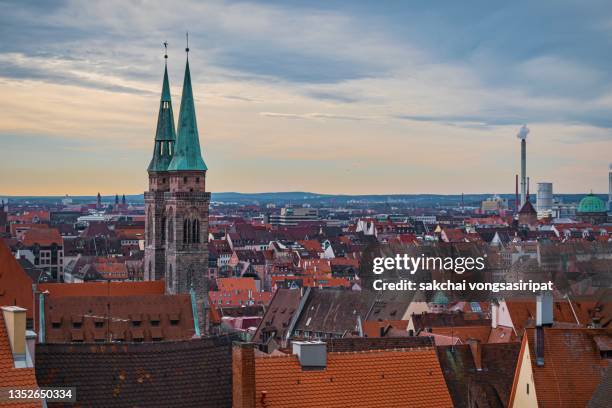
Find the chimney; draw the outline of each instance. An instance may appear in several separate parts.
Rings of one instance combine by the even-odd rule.
[[[470,348],[474,362],[475,367],[477,371],[482,371],[482,346],[480,340],[469,338],[468,337],[467,342]]]
[[[292,343],[293,350],[293,354],[297,355],[303,370],[309,370],[324,369],[326,366],[326,360],[327,354],[326,347],[326,343],[321,341],[297,341]]]
[[[499,307],[498,302],[494,300],[491,304],[491,315],[492,327],[493,329],[497,328],[498,324],[498,319]]]
[[[26,362],[26,309],[16,306],[5,306],[1,308],[3,313],[4,321],[6,328],[13,357],[15,368],[23,368],[27,367]]]
[[[540,366],[544,366],[544,327],[540,326],[536,326],[535,335],[535,343],[536,365],[542,367]]]
[[[256,404],[255,364],[255,352],[253,343],[234,343],[232,350],[232,373],[233,388],[232,408],[255,408]]]
[[[539,328],[544,326],[551,327],[553,324],[553,298],[551,292],[544,292],[536,296],[536,324]]]
[[[518,187],[518,182],[519,176],[520,175],[516,174],[515,181],[515,204],[516,212],[518,212],[520,208],[519,196]]]
[[[551,327],[553,324],[553,298],[551,292],[543,292],[537,296],[536,303],[536,319],[535,342],[536,366],[544,366],[544,336],[545,334],[544,327]]]

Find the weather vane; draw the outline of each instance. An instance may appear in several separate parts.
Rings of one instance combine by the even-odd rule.
[[[163,44],[165,48],[165,52],[164,57],[167,63],[168,56],[167,54],[167,50],[168,42],[166,41],[164,41]]]
[[[189,39],[188,30],[186,33],[186,46],[185,50],[188,54],[189,52]]]

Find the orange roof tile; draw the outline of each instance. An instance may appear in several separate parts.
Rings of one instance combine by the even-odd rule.
[[[15,368],[7,331],[6,330],[3,312],[0,310],[0,388],[8,387],[13,388],[28,388],[37,387],[37,385],[34,368]],[[41,407],[41,403],[18,403],[16,404],[0,401],[0,407],[17,408]]]
[[[389,320],[379,321],[367,320],[362,322],[363,333],[365,337],[381,337],[381,329],[385,329],[385,333],[391,328],[406,331],[409,320]]]
[[[576,316],[581,325],[585,325],[590,323],[590,310],[596,306],[596,302],[572,302],[572,308],[567,300],[554,302],[553,313],[553,318],[555,323],[568,323],[577,325]],[[534,324],[536,316],[536,304],[535,300],[521,300],[507,299],[506,304],[514,327],[517,333],[522,333],[523,328]]]
[[[322,252],[322,248],[321,243],[317,240],[301,240],[297,242],[299,244],[307,250],[309,251],[318,252]]]
[[[327,354],[327,367],[323,370],[303,370],[296,355],[261,357],[255,359],[256,383],[256,407],[261,408],[289,407],[294,406],[313,408],[335,408],[355,406],[380,407],[452,407],[452,402],[434,349],[430,348],[338,353],[334,352]],[[265,405],[262,404],[261,397],[265,391]]]
[[[49,297],[64,297],[87,296],[123,296],[146,295],[161,295],[165,293],[165,283],[162,279],[157,281],[127,282],[94,282],[72,283],[45,283],[38,285],[41,291],[49,291]]]
[[[15,258],[6,244],[0,237],[0,306],[9,306],[16,305],[21,307],[27,309],[27,318],[32,318],[32,306],[33,302],[32,291],[32,281]]]
[[[526,329],[538,404],[541,407],[581,407],[587,405],[602,377],[608,362],[602,358],[594,340],[594,336],[603,335],[610,337],[610,333],[605,329],[585,329],[573,328],[569,329],[553,328],[544,328],[544,366],[536,366],[535,337],[535,328]]]
[[[57,229],[53,228],[42,229],[40,228],[34,228],[28,230],[24,232],[22,243],[26,246],[33,246],[37,244],[41,246],[51,246],[52,244],[63,245],[63,239],[61,235]]]
[[[456,337],[460,339],[462,343],[466,343],[469,338],[478,340],[482,343],[487,343],[491,332],[491,326],[458,326],[456,327],[432,327],[432,333],[437,334]]]
[[[217,279],[217,285],[220,291],[245,290],[249,290],[256,291],[256,286],[254,278],[246,277],[242,278],[236,277],[231,278],[221,278]]]
[[[43,210],[30,210],[18,215],[9,215],[9,221],[15,221],[23,223],[30,223],[44,221],[50,221],[50,212]]]

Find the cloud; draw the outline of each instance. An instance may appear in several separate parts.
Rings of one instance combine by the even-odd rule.
[[[353,116],[332,114],[318,113],[305,113],[301,114],[291,113],[265,112],[260,112],[261,116],[277,118],[298,119],[328,119],[351,120],[364,120],[367,119],[363,117]]]
[[[0,140],[29,134],[25,141],[49,140],[47,151],[59,161],[73,163],[78,151],[93,155],[97,149],[111,162],[115,151],[127,157],[121,182],[140,192],[155,127],[163,65],[161,41],[170,42],[168,65],[175,112],[178,116],[184,60],[184,31],[190,30],[192,75],[204,154],[211,168],[210,187],[216,190],[270,190],[295,189],[323,191],[317,183],[327,183],[326,192],[439,191],[499,189],[499,182],[517,169],[507,152],[515,147],[513,136],[523,122],[534,130],[533,153],[541,156],[529,166],[535,177],[558,177],[558,191],[581,189],[581,180],[597,172],[612,141],[612,57],[609,51],[611,10],[605,2],[593,1],[588,7],[569,1],[556,2],[554,11],[545,3],[522,1],[502,5],[492,2],[467,5],[454,1],[430,3],[308,2],[183,1],[171,9],[165,1],[127,1],[89,2],[65,1],[0,3],[0,20],[4,34],[0,47],[0,104]],[[44,189],[34,178],[20,179],[0,181],[0,190],[22,186]],[[12,145],[4,168],[17,167],[26,145]],[[571,160],[578,162],[565,173],[556,173],[551,164]],[[104,174],[108,165],[91,159],[92,174]],[[260,180],[246,182],[243,174],[256,174]],[[74,169],[62,175],[69,179],[80,172]],[[423,181],[409,175],[426,171]],[[279,157],[284,171],[279,173]]]

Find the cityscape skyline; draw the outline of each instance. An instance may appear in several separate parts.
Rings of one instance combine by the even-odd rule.
[[[583,47],[564,36],[560,21],[534,27],[532,20],[549,9],[522,3],[498,9],[490,5],[469,16],[448,3],[426,11],[416,5],[380,7],[374,14],[365,3],[349,9],[331,4],[185,3],[182,13],[168,13],[155,3],[146,16],[138,16],[138,3],[127,3],[123,9],[101,6],[84,8],[68,3],[2,6],[9,40],[0,45],[2,100],[6,108],[0,115],[0,139],[5,153],[0,168],[0,195],[94,195],[97,191],[135,193],[144,190],[143,167],[151,153],[159,85],[163,67],[163,40],[169,40],[169,71],[172,98],[179,101],[185,29],[190,29],[194,86],[203,155],[210,168],[210,191],[313,191],[323,194],[449,194],[511,191],[519,168],[519,147],[514,136],[524,122],[532,131],[528,144],[528,168],[533,194],[536,182],[554,182],[556,193],[606,192],[612,110],[607,59],[601,56],[611,34],[611,10],[595,7],[576,16],[570,3],[558,4],[559,16],[575,18],[572,29],[590,44]],[[481,35],[501,17],[509,21],[513,15],[525,17],[514,27],[501,27],[484,42]],[[440,33],[433,41],[422,29],[434,20]],[[398,26],[398,16],[410,17],[416,27]],[[40,25],[17,36],[10,27],[19,25],[30,28]],[[472,34],[459,21],[478,24]],[[315,15],[318,31],[310,29]],[[520,39],[509,36],[518,30]]]

